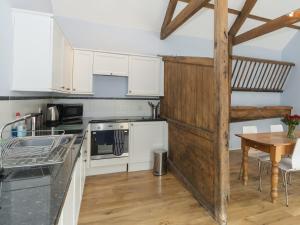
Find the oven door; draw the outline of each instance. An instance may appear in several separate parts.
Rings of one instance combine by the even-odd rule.
[[[92,160],[103,159],[115,158],[124,157],[128,157],[128,134],[129,134],[128,130],[104,130],[100,131],[92,131],[91,134],[91,158]]]

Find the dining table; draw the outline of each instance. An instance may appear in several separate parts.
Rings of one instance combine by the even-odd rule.
[[[265,152],[270,154],[270,159],[272,167],[271,174],[271,191],[270,193],[272,202],[275,203],[278,197],[278,181],[279,167],[278,167],[282,157],[287,156],[292,154],[298,137],[300,139],[300,131],[295,131],[295,138],[287,138],[287,132],[279,132],[263,133],[241,134],[237,134],[235,135],[241,138],[242,158],[242,164],[243,174],[242,176],[244,185],[247,185],[248,181],[248,153],[250,148],[253,148],[257,150]]]

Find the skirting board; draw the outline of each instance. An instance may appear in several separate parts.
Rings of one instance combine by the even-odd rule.
[[[88,168],[87,171],[87,176],[91,176],[105,174],[115,173],[122,172],[127,172],[127,164],[125,164],[123,165],[106,166],[104,167],[96,167]]]
[[[140,162],[138,163],[129,163],[128,166],[128,172],[140,171],[147,170],[152,170],[153,168],[153,162]]]

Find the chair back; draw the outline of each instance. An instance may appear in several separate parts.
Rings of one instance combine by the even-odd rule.
[[[291,159],[292,157],[292,168],[295,169],[300,169],[300,138],[298,138],[296,143]]]
[[[251,134],[258,133],[258,130],[256,126],[243,126],[243,134]]]
[[[282,125],[280,124],[278,125],[271,125],[270,130],[271,128],[271,132],[283,132],[284,130]]]

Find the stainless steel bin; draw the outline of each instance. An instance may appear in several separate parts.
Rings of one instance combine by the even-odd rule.
[[[153,171],[153,175],[157,176],[161,176],[166,174],[167,172],[167,151],[165,150],[155,150],[154,153],[154,162]]]

